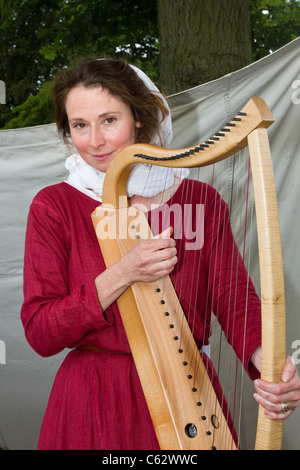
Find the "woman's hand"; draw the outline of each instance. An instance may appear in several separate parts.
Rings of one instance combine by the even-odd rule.
[[[170,274],[177,262],[175,242],[171,237],[173,228],[169,228],[155,238],[148,240],[142,240],[120,260],[110,266],[95,279],[95,283],[99,301],[103,311],[107,309],[125,290],[136,282],[152,282],[159,279],[164,276]]]
[[[141,241],[119,261],[119,266],[123,271],[124,278],[129,286],[137,282],[152,282],[159,279],[164,276],[170,274],[177,262],[177,253],[174,240],[171,236],[173,230],[169,228],[153,239]]]
[[[255,380],[254,383],[256,390],[254,397],[258,403],[265,408],[265,415],[274,420],[284,420],[289,417],[294,410],[298,407],[300,398],[300,379],[295,365],[291,357],[288,356],[282,372],[282,381],[277,383],[272,383],[259,379]],[[261,347],[255,351],[255,352],[251,359],[255,366],[260,370],[261,356]]]

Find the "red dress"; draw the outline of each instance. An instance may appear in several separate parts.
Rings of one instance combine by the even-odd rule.
[[[94,280],[105,268],[91,219],[91,214],[99,203],[66,183],[61,183],[43,189],[34,199],[29,211],[26,241],[24,269],[24,302],[20,313],[28,342],[37,353],[45,357],[53,355],[67,348],[71,349],[57,373],[41,429],[38,449],[108,449],[159,449],[157,441],[116,303],[103,312],[99,304]],[[184,250],[186,240],[184,233],[182,239],[176,241],[179,260],[172,275],[173,282],[188,320],[193,324],[194,335],[199,344],[207,344],[210,332],[210,314],[212,309],[216,313],[227,337],[242,361],[249,375],[255,377],[255,370],[251,370],[250,358],[255,349],[260,345],[260,302],[251,283],[249,289],[246,342],[244,346],[245,299],[247,287],[247,274],[232,237],[227,207],[212,187],[185,179],[168,204],[182,204],[182,195],[187,189],[194,212],[198,204],[204,204],[204,245],[199,251]],[[193,272],[196,259],[200,264],[196,298]],[[230,291],[231,279],[238,278],[238,298],[234,298]],[[106,352],[77,349],[84,345],[91,345]],[[236,330],[233,336],[233,322]]]

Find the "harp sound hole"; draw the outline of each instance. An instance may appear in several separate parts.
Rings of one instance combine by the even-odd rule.
[[[190,438],[192,438],[196,437],[197,433],[197,427],[193,424],[191,423],[186,425],[185,430],[186,435]]]
[[[211,421],[212,425],[215,429],[218,429],[220,425],[219,421],[216,415],[212,415],[211,417]]]

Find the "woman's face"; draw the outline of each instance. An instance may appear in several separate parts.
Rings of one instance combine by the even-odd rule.
[[[106,172],[107,168],[118,152],[127,146],[136,143],[137,127],[140,127],[140,123],[134,120],[131,110],[124,102],[113,97],[106,89],[98,88],[87,88],[81,85],[79,85],[70,90],[67,96],[66,103],[66,108],[69,124],[71,137],[73,144],[85,162],[100,171]]]

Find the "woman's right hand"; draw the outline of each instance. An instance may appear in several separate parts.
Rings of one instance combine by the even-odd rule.
[[[122,258],[113,264],[104,271],[95,279],[95,283],[100,304],[103,310],[109,307],[125,290],[136,282],[152,282],[161,278],[166,275],[170,274],[177,262],[177,253],[174,239],[172,237],[172,228],[169,228],[157,236],[148,240],[142,240]]]
[[[159,279],[164,276],[170,274],[177,262],[177,252],[174,239],[171,238],[172,232],[172,228],[170,227],[157,236],[149,240],[142,240],[119,261],[119,266],[123,271],[124,279],[126,280],[128,287],[137,282],[152,282]]]

